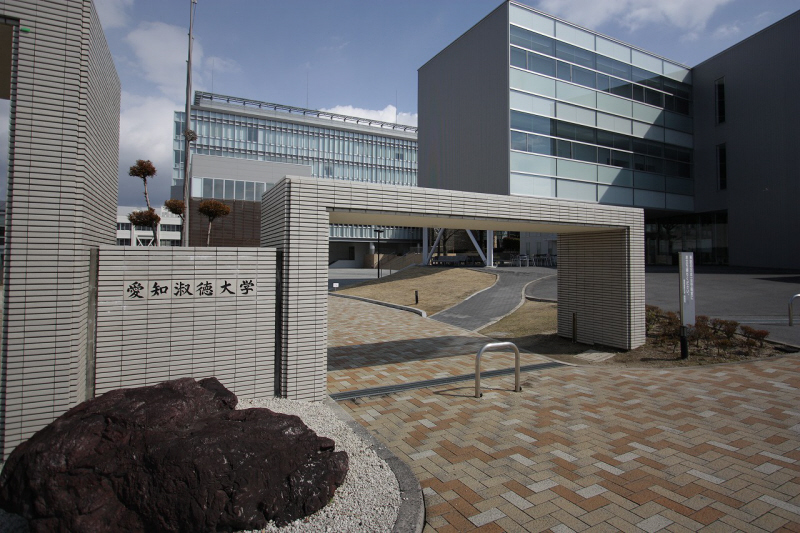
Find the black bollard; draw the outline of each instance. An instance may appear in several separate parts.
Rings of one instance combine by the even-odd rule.
[[[687,330],[686,326],[681,326],[680,331],[680,339],[681,359],[688,359],[688,341],[687,334],[686,330]]]

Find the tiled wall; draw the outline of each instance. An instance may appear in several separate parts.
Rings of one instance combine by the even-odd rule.
[[[120,83],[95,10],[90,0],[6,0],[0,3],[0,14],[15,19],[29,32],[15,29],[13,66],[6,235],[5,288],[2,367],[3,451],[6,456],[21,441],[85,398],[88,306],[90,247],[102,244],[113,245],[116,214]]]
[[[629,349],[644,343],[644,256],[643,215],[641,210],[553,199],[494,195],[444,190],[354,183],[330,180],[287,177],[266,193],[262,200],[262,246],[271,246],[283,253],[282,366],[283,373],[282,394],[291,398],[320,400],[325,394],[327,335],[327,223],[334,222],[481,229],[559,232],[559,274],[565,273],[564,281],[559,280],[559,335],[572,337],[572,312],[578,313],[579,341]],[[562,251],[561,242],[567,243],[567,251]]]
[[[644,328],[634,326],[644,323],[644,263],[643,236],[641,228],[589,234],[558,234],[558,330],[561,335],[573,338],[573,314],[576,327],[576,341],[583,343],[595,343],[613,347],[632,348],[644,343]],[[631,257],[632,265],[627,264],[626,257]],[[628,231],[633,231],[634,239],[628,236]]]
[[[275,303],[275,250],[268,248],[171,248],[102,246],[99,251],[96,358],[96,395],[117,388],[149,385],[180,377],[203,378],[213,376],[239,396],[272,396],[274,383]]]
[[[322,400],[326,397],[327,349],[328,226],[328,215],[324,208],[320,209],[316,197],[316,178],[307,178],[301,181],[284,179],[266,192],[262,200],[262,246],[272,246],[282,253],[283,263],[282,286],[281,377],[280,395],[293,399]],[[341,179],[336,184],[346,184]]]

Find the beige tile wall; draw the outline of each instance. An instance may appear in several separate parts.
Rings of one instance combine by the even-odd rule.
[[[213,376],[236,394],[243,397],[272,396],[274,391],[275,297],[275,250],[271,248],[149,248],[104,246],[99,249],[96,361],[96,395],[117,388],[149,385],[181,377],[205,378]],[[181,282],[185,285],[183,291],[175,290]],[[247,290],[252,280],[253,290]]]
[[[117,194],[120,83],[96,12],[90,0],[6,0],[0,3],[0,14],[18,21],[28,32],[16,30],[13,64],[6,237],[5,288],[1,390],[3,450],[6,457],[21,441],[85,398],[90,247],[114,243]]]

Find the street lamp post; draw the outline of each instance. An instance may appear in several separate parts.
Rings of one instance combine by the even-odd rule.
[[[189,176],[190,144],[197,139],[197,135],[191,128],[191,102],[192,72],[193,27],[193,21],[197,0],[190,0],[190,13],[187,70],[185,113],[184,144],[184,170],[183,191],[184,211],[182,233],[182,244],[185,248],[189,246],[190,188]]]
[[[377,235],[378,236],[377,243],[377,248],[378,262],[377,266],[378,270],[378,279],[382,278],[381,277],[381,271],[380,262],[381,258],[380,251],[380,244],[381,236],[384,232],[386,230],[375,229],[374,231]]]

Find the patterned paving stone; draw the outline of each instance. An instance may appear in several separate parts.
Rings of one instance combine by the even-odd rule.
[[[480,348],[494,340],[482,335],[430,319],[424,319],[416,314],[359,301],[331,296],[329,301],[328,376],[328,393],[335,393],[474,373],[475,357]],[[489,352],[482,356],[482,371],[513,368],[514,362],[513,353]],[[548,359],[533,354],[523,353],[521,365],[547,363]]]
[[[412,468],[424,489],[427,512],[426,531],[783,531],[800,531],[800,397],[800,358],[790,356],[721,367],[646,369],[565,366],[523,374],[523,392],[513,393],[513,375],[484,379],[484,398],[474,399],[472,383],[458,383],[339,403]],[[332,391],[350,386],[366,388],[445,371],[463,372],[474,359],[473,347],[486,339],[457,329],[442,332],[443,324],[403,312],[365,304],[369,308],[338,308],[329,315],[333,352],[329,382]],[[445,346],[437,341],[437,335],[465,336],[469,341]],[[357,364],[348,360],[346,339],[352,340]],[[354,317],[360,326],[351,331],[347,317]],[[405,353],[397,341],[418,349]],[[426,360],[423,345],[432,350],[431,360]],[[510,357],[494,362],[504,368]]]

